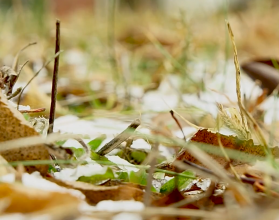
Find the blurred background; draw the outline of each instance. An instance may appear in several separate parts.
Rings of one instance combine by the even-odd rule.
[[[233,54],[226,26],[225,20],[229,20],[233,29],[240,62],[261,57],[269,57],[278,58],[279,39],[278,12],[278,1],[272,0],[198,0],[194,1],[188,0],[83,0],[0,0],[0,64],[11,66],[15,56],[20,49],[32,42],[38,42],[35,46],[30,47],[22,52],[19,60],[20,64],[29,61],[28,68],[24,69],[20,81],[24,83],[37,70],[54,55],[55,25],[56,19],[61,20],[61,47],[62,51],[60,66],[59,100],[75,97],[83,97],[88,104],[87,96],[95,96],[94,101],[89,103],[89,107],[99,108],[104,104],[107,109],[117,106],[117,100],[121,97],[131,96],[139,98],[148,91],[158,88],[165,75],[170,73],[179,76],[182,82],[178,90],[188,93],[197,92],[203,89],[206,83],[201,78],[197,79],[195,75],[206,74],[214,74],[220,68],[226,73],[226,62],[232,58]],[[40,74],[37,80],[37,87],[46,94],[50,93],[50,81],[52,70],[52,65],[48,65]],[[34,100],[30,100],[31,95],[26,94],[23,103],[28,103],[33,107],[40,107],[44,105],[38,97]],[[130,85],[141,86],[141,92],[137,93],[135,89],[127,91]],[[85,111],[81,108],[76,105],[67,103],[77,111]],[[116,88],[115,84],[122,86]],[[113,93],[118,95],[113,98]]]

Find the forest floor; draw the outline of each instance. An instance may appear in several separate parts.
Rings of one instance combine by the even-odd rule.
[[[130,10],[109,5],[95,14],[89,11],[77,11],[67,16],[60,16],[48,10],[35,11],[15,3],[0,14],[0,89],[0,161],[0,219],[147,219],[225,219],[277,219],[279,215],[278,203],[279,191],[278,161],[279,153],[278,149],[279,133],[277,128],[279,119],[277,98],[279,78],[278,64],[279,30],[277,23],[279,5],[273,1],[254,1],[242,7],[229,8],[226,4],[212,11],[182,11],[174,13],[157,10]],[[53,84],[53,73],[59,59],[58,82]],[[52,97],[52,86],[57,86],[56,99]],[[55,115],[54,124],[48,119]],[[55,101],[56,111],[50,109]]]

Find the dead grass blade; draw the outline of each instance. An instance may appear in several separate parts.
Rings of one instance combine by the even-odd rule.
[[[241,100],[241,96],[240,79],[240,68],[237,53],[237,49],[235,44],[234,37],[231,27],[228,21],[226,21],[228,29],[232,44],[234,52],[234,62],[236,70],[236,91],[237,95],[238,103],[240,110],[240,116],[241,114],[242,122],[243,126],[246,131],[247,139],[251,138],[250,137],[250,133],[248,129],[247,123],[245,119],[245,115],[243,111],[244,107]]]
[[[82,138],[82,135],[72,134],[63,134],[53,133],[55,134],[51,134],[45,138],[44,138],[40,136],[34,136],[22,138],[20,138],[13,140],[2,142],[0,144],[0,152],[7,151],[5,150],[10,150],[20,148],[42,144],[52,143],[56,141],[70,139],[78,139]]]
[[[118,135],[112,140],[100,149],[98,152],[99,155],[104,155],[110,152],[117,147],[123,142],[127,140],[132,134],[131,132],[135,131],[135,130],[141,123],[140,119],[137,119],[131,123],[123,132]]]

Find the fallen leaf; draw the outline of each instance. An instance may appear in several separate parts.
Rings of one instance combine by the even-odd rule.
[[[10,105],[8,101],[4,95],[0,92],[0,142],[2,142],[24,137],[37,136],[39,135],[28,123],[20,112]],[[0,153],[8,162],[15,161],[38,160],[49,160],[49,153],[47,149],[44,145],[37,145],[35,146],[27,147],[9,150],[1,151],[0,148]],[[48,169],[48,165],[34,165],[32,166],[27,166],[26,169],[28,172],[39,171],[42,175],[46,175]]]
[[[12,94],[12,90],[15,83],[16,82],[19,75],[19,73],[17,73],[10,67],[6,66],[2,66],[0,69],[0,77],[2,81],[1,82],[0,88],[5,89],[5,92],[7,95],[8,96]],[[4,85],[2,84],[3,82],[4,84]]]
[[[178,202],[184,199],[184,197],[182,193],[176,188],[169,193],[158,199],[154,199],[152,202],[152,205],[160,207],[161,206],[167,206],[174,203]]]
[[[124,200],[129,200],[142,201],[144,193],[142,189],[137,185],[133,184],[123,184],[115,186],[95,186],[95,185],[83,182],[77,182],[63,181],[52,178],[48,178],[48,180],[53,182],[61,186],[68,188],[75,189],[80,191],[85,195],[86,199],[87,202],[92,205],[96,205],[99,202],[105,200],[111,200],[115,201]]]
[[[29,213],[39,211],[45,211],[46,214],[50,208],[62,207],[68,205],[73,204],[75,205],[71,208],[76,207],[76,212],[78,212],[79,199],[69,194],[56,192],[51,192],[37,189],[28,187],[22,185],[16,184],[0,183],[0,200],[5,199],[7,204],[4,210],[0,210],[6,213]]]
[[[218,135],[219,135],[221,142],[225,149],[231,149],[240,151],[252,156],[265,157],[266,153],[264,147],[260,145],[255,145],[252,139],[248,140],[241,140],[236,137],[231,135],[229,136],[223,135],[219,133],[215,133],[211,132],[206,129],[200,129],[191,139],[191,141],[196,142],[213,145],[215,146],[210,147],[212,152],[220,152],[219,144],[218,139]],[[186,160],[203,166],[203,164],[192,156],[187,150],[183,150],[176,159],[181,161]],[[216,154],[207,152],[210,156],[223,166],[227,166],[228,162],[224,156],[219,156],[215,153]],[[231,160],[232,165],[241,165],[246,163],[241,161],[241,157],[239,155],[239,160]],[[278,157],[278,147],[271,149],[272,154],[276,157]],[[218,148],[215,147],[218,146]]]

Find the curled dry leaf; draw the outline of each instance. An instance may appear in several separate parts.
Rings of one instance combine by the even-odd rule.
[[[260,145],[255,145],[252,140],[241,140],[234,136],[229,136],[223,135],[219,133],[215,133],[211,132],[206,129],[200,129],[191,139],[191,141],[196,142],[213,145],[212,147],[208,147],[208,151],[212,150],[212,153],[209,153],[210,156],[223,166],[226,167],[228,163],[227,159],[223,156],[218,155],[213,153],[221,150],[213,146],[219,146],[218,135],[222,144],[225,149],[231,149],[240,151],[248,155],[257,156],[257,158],[264,157],[266,156],[266,153],[264,147]],[[186,160],[203,166],[201,162],[197,161],[187,150],[183,150],[178,156],[176,160]],[[232,165],[238,165],[245,164],[241,159],[239,155],[239,161],[235,160],[231,160]],[[271,149],[272,154],[276,157],[278,157],[279,149],[276,147]]]
[[[24,137],[37,136],[39,135],[28,123],[24,118],[22,114],[18,112],[15,108],[11,106],[5,96],[0,91],[0,142],[2,142]],[[8,162],[15,161],[38,160],[49,160],[49,153],[44,145],[36,145],[36,146],[20,148],[9,150],[5,150],[3,152],[0,148],[0,153]],[[26,169],[28,172],[39,171],[43,175],[47,174],[48,169],[48,165],[35,165],[33,166],[27,166]]]
[[[5,199],[7,205],[1,212],[8,213],[31,213],[40,211],[46,213],[50,214],[50,210],[58,207],[63,208],[63,206],[72,205],[72,208],[71,213],[78,212],[78,207],[79,199],[69,194],[56,192],[50,192],[33,188],[30,188],[22,185],[16,184],[0,183],[0,200]]]
[[[11,67],[6,66],[2,66],[0,69],[0,87],[1,89],[5,89],[5,93],[8,95],[11,95],[12,91],[14,85],[17,80],[19,74],[14,71]]]

